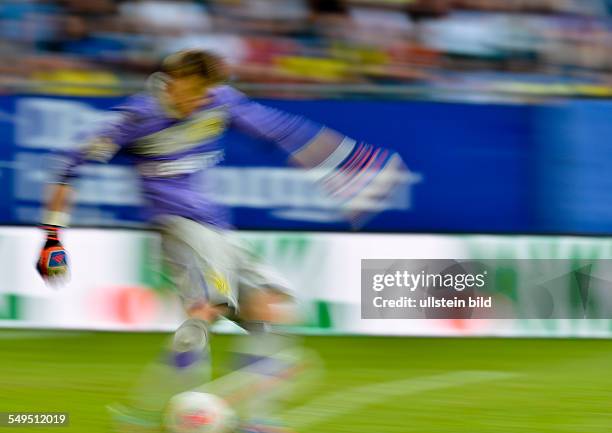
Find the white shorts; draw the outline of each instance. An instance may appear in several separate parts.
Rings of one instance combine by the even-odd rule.
[[[198,303],[205,302],[215,305],[226,304],[237,311],[242,300],[249,296],[249,292],[271,290],[290,295],[287,282],[279,275],[275,273],[239,242],[233,233],[185,218],[176,216],[167,216],[160,220],[159,226],[162,239],[162,248],[163,260],[169,269],[170,277],[180,296],[186,309]]]

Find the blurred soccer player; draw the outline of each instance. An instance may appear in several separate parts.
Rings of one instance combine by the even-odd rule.
[[[275,143],[287,152],[291,163],[310,170],[311,175],[339,204],[348,217],[356,221],[369,212],[377,211],[380,204],[402,179],[403,165],[398,155],[388,150],[357,142],[335,131],[299,116],[286,113],[258,104],[225,83],[225,67],[221,60],[208,52],[191,50],[177,53],[164,60],[160,71],[150,78],[147,91],[133,96],[117,108],[121,114],[119,120],[105,126],[67,159],[54,186],[41,224],[48,234],[36,268],[47,282],[56,282],[67,276],[68,262],[60,238],[61,229],[67,225],[72,179],[77,177],[77,167],[86,162],[107,162],[119,151],[131,156],[138,171],[152,226],[161,234],[163,255],[189,318],[175,332],[166,361],[167,371],[154,370],[155,382],[168,382],[172,393],[204,383],[208,364],[208,332],[210,324],[222,316],[233,318],[259,341],[249,346],[257,349],[242,355],[242,368],[261,361],[272,362],[265,368],[281,377],[293,368],[284,361],[274,362],[274,353],[278,353],[277,340],[265,333],[267,324],[287,321],[287,309],[279,307],[291,298],[287,284],[230,237],[226,209],[211,200],[208,192],[207,169],[223,160],[222,134],[230,127]],[[139,406],[152,411],[161,410],[167,396],[144,390]]]

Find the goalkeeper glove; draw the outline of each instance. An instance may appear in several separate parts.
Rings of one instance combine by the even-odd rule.
[[[37,271],[45,281],[54,284],[64,282],[68,277],[68,264],[67,255],[65,250],[59,239],[60,226],[42,225],[41,228],[46,231],[46,241],[40,253],[36,266]]]
[[[409,172],[400,155],[391,150],[365,143],[358,143],[347,158],[336,169],[319,180],[320,183],[329,196],[339,204],[341,210],[351,223],[355,230],[365,225],[374,216],[387,208],[389,200],[399,192],[405,191],[405,187],[409,177]]]

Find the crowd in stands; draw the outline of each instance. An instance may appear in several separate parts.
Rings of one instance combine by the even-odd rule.
[[[200,47],[218,52],[231,64],[234,78],[243,83],[298,83],[344,85],[396,85],[494,88],[506,91],[536,91],[543,86],[577,90],[607,97],[612,81],[612,28],[610,0],[0,0],[0,84],[28,80],[48,82],[87,83],[110,87],[125,82],[139,81],[153,70],[163,56],[178,49]]]

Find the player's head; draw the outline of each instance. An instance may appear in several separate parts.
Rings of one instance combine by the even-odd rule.
[[[166,83],[166,93],[170,104],[183,116],[189,115],[201,104],[204,96],[209,88],[223,82],[227,77],[226,66],[220,57],[212,53],[201,50],[184,50],[168,56],[162,63],[161,71],[168,79]]]

